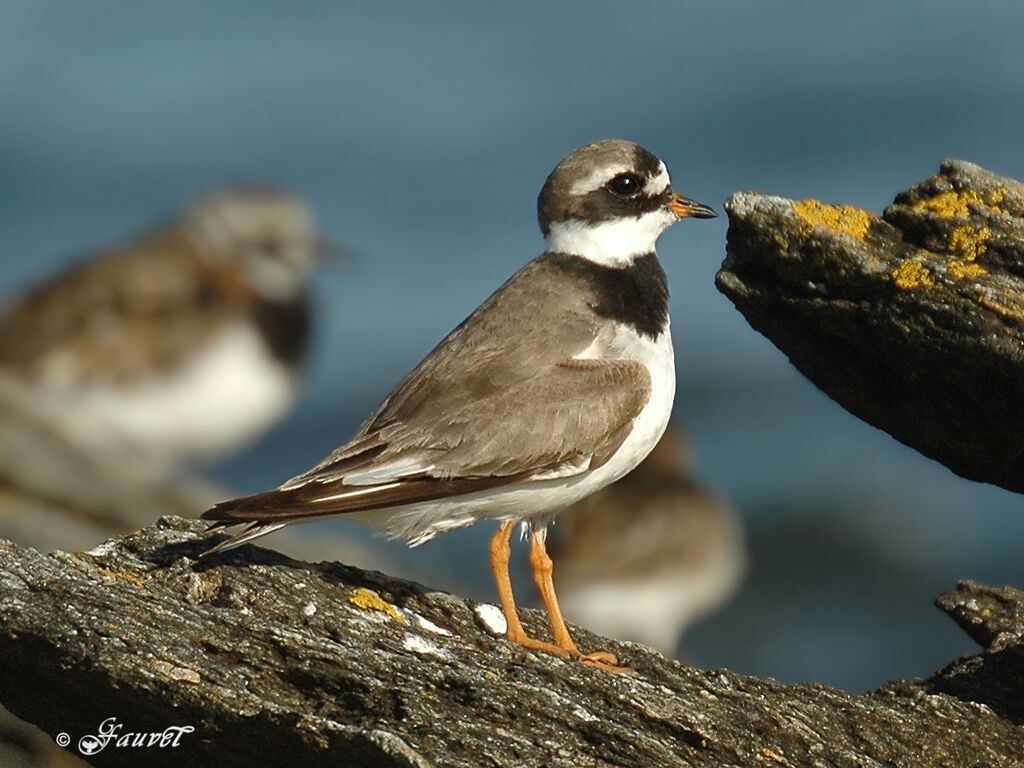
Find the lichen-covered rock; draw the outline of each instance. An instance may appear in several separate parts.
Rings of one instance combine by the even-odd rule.
[[[715,282],[751,323],[781,349],[801,372],[849,411],[968,478],[1024,492],[1024,189],[1014,180],[1001,178],[968,163],[947,161],[936,176],[900,195],[881,218],[856,208],[747,193],[734,194],[725,206],[730,218],[726,258]]]
[[[985,649],[981,654],[962,658],[936,673],[930,679],[909,684],[922,692],[950,694],[985,706],[1012,722],[1024,723],[1024,695],[1020,692],[1024,684],[1024,593],[1011,587],[995,588],[969,581],[958,584],[957,590],[939,596],[935,604],[949,615]],[[1020,758],[1024,766],[1024,753]]]
[[[251,545],[202,562],[196,558],[208,546],[199,521],[165,517],[160,523],[87,552],[46,554],[0,541],[0,703],[49,734],[68,733],[74,743],[114,716],[127,732],[150,735],[191,726],[172,748],[107,745],[88,760],[93,765],[342,766],[557,766],[782,766],[1019,767],[1024,750],[1023,720],[989,705],[989,689],[972,685],[970,669],[943,693],[924,680],[898,684],[879,692],[854,695],[813,684],[791,686],[723,671],[689,669],[641,646],[611,641],[574,629],[583,650],[608,647],[637,671],[634,678],[613,675],[514,646],[490,631],[481,605],[411,583],[333,563],[303,563]],[[526,610],[523,621],[532,633],[545,634],[543,614]],[[1024,681],[1010,678],[1001,683],[1024,697]]]
[[[968,581],[959,584],[955,591],[941,595],[935,604],[952,617],[975,641],[988,650],[998,651],[1005,647],[1024,645],[1024,593],[1012,587],[994,588]]]

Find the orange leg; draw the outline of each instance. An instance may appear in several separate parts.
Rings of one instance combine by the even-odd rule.
[[[491,564],[507,625],[506,638],[510,641],[532,650],[541,650],[558,656],[565,659],[579,657],[574,648],[572,653],[566,648],[529,637],[521,623],[515,604],[508,568],[510,553],[509,539],[515,525],[515,521],[504,521],[490,542],[490,552]]]
[[[634,674],[630,668],[617,665],[617,658],[608,651],[599,651],[582,655],[573,641],[560,610],[553,582],[553,563],[546,550],[546,531],[536,529],[531,535],[530,560],[534,578],[548,614],[556,644],[573,658],[579,658],[585,665],[600,668],[610,672],[624,674]]]

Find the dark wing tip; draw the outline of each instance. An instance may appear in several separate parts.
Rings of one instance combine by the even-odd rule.
[[[219,502],[201,514],[200,519],[216,521],[211,528],[243,523],[261,522],[287,515],[294,508],[295,494],[290,491],[274,490],[249,496]]]
[[[230,501],[219,502],[205,511],[200,515],[200,519],[216,521],[206,530],[211,530],[233,524],[234,520],[231,512],[236,509],[241,499],[228,500]]]

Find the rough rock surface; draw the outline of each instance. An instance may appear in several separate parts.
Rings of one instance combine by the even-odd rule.
[[[1024,492],[1024,187],[965,162],[947,161],[935,176],[899,195],[882,217],[851,207],[744,193],[733,195],[725,206],[730,218],[726,258],[715,282],[753,326],[784,351],[797,368],[849,411],[968,478]]]
[[[615,643],[576,629],[582,649],[609,648],[636,670],[636,677],[615,676],[513,646],[489,630],[480,605],[404,581],[334,563],[303,563],[251,545],[201,562],[203,523],[166,517],[156,524],[85,553],[44,553],[0,541],[0,703],[52,736],[66,732],[74,744],[114,716],[126,732],[150,734],[190,724],[176,747],[118,747],[114,741],[88,759],[91,765],[432,766],[802,766],[999,767],[1024,765],[1024,676],[1021,672],[1021,593],[967,585],[943,602],[975,637],[994,640],[989,651],[958,661],[929,680],[897,682],[879,691],[855,695],[814,684],[788,685],[722,671],[687,668],[639,645]],[[524,617],[528,629],[543,635],[543,615],[529,610]]]

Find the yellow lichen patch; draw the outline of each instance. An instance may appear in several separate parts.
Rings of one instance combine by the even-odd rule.
[[[932,197],[920,200],[913,204],[912,208],[916,210],[933,212],[944,218],[953,218],[967,216],[969,212],[969,206],[973,204],[979,204],[983,202],[980,196],[976,191],[971,190],[962,192],[954,191],[943,192]]]
[[[990,194],[987,202],[976,190],[950,191],[942,192],[933,197],[917,201],[912,207],[914,210],[931,211],[943,218],[954,218],[967,216],[970,212],[970,205],[980,205],[1000,213],[1003,212],[1001,205],[1007,194],[1006,188],[1000,186]]]
[[[135,574],[122,571],[113,571],[100,566],[97,570],[102,576],[109,578],[114,578],[129,582],[138,586],[146,584],[146,579]]]
[[[948,263],[948,272],[956,279],[960,280],[970,278],[976,278],[988,274],[988,269],[981,265],[977,264],[970,260],[958,260]]]
[[[871,225],[877,218],[866,211],[850,206],[839,206],[827,205],[815,200],[806,200],[799,202],[793,203],[792,208],[800,217],[813,226],[820,226],[852,237],[863,242]]]
[[[956,227],[950,234],[948,244],[948,250],[952,253],[963,256],[964,260],[972,262],[987,251],[987,243],[991,236],[991,231],[987,226],[977,229],[969,224]]]
[[[950,233],[947,247],[950,252],[961,257],[947,264],[948,273],[957,280],[976,278],[988,274],[987,268],[974,262],[987,251],[987,244],[992,234],[988,227],[982,227],[978,229],[968,223],[957,227]]]
[[[397,620],[405,621],[395,606],[389,603],[379,596],[376,592],[364,587],[360,587],[355,589],[349,597],[349,602],[353,605],[360,608],[370,610],[380,611]]]
[[[906,290],[921,287],[929,287],[935,285],[935,279],[927,266],[917,261],[905,261],[897,267],[891,273],[893,280],[900,289]]]

